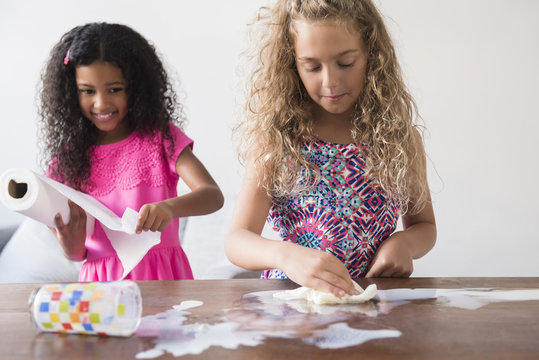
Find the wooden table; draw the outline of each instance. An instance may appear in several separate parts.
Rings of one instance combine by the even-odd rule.
[[[353,328],[368,329],[395,329],[403,334],[398,337],[372,340],[357,346],[334,349],[322,349],[316,346],[307,344],[299,338],[281,338],[267,337],[259,346],[240,346],[236,349],[228,349],[218,346],[211,347],[198,355],[184,355],[181,359],[391,359],[539,359],[539,300],[490,303],[476,310],[468,310],[444,305],[434,299],[415,300],[394,308],[386,314],[381,313],[376,316],[352,315],[343,321]],[[135,359],[137,354],[153,348],[155,338],[136,335],[128,338],[70,335],[38,332],[31,322],[27,307],[27,299],[32,290],[42,284],[0,284],[0,359]],[[234,314],[244,311],[246,300],[241,298],[244,294],[262,291],[290,289],[298,286],[287,280],[236,279],[230,280],[163,281],[139,282],[143,298],[143,316],[161,313],[186,300],[203,300],[203,306],[187,310],[191,315],[187,322],[212,324],[221,321],[224,315],[234,320]],[[417,288],[459,289],[466,288],[493,288],[501,290],[522,289],[539,289],[539,278],[413,278],[409,279],[357,279],[358,283],[364,288],[370,283],[377,283],[378,289]],[[253,323],[264,318],[265,314],[255,311],[250,315],[242,316],[246,323]],[[175,359],[173,355],[166,353],[157,359]],[[295,329],[307,333],[311,330],[307,328]],[[310,314],[309,322],[318,315]],[[327,323],[319,326],[328,327]]]

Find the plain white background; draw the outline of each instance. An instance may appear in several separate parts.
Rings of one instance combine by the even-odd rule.
[[[429,176],[438,226],[438,242],[431,252],[416,262],[415,276],[539,276],[539,241],[535,216],[539,215],[539,170],[537,136],[539,125],[537,106],[539,94],[539,1],[461,0],[450,1],[414,0],[377,0],[394,40],[407,83],[416,100],[428,131],[425,141],[429,158]],[[76,2],[64,0],[34,1],[0,0],[0,122],[0,173],[12,167],[24,167],[39,170],[38,157],[35,96],[40,72],[51,48],[66,31],[77,25],[92,21],[118,22],[131,26],[153,42],[180,81],[189,122],[186,131],[195,141],[195,152],[216,179],[226,196],[226,206],[220,211],[207,217],[205,221],[221,222],[218,232],[204,233],[203,227],[198,234],[222,249],[226,226],[241,179],[242,169],[237,160],[231,140],[231,130],[238,117],[237,103],[241,100],[238,78],[240,53],[245,49],[245,33],[259,6],[268,3],[260,0],[200,1],[110,1]],[[0,227],[19,223],[23,218],[0,205]]]

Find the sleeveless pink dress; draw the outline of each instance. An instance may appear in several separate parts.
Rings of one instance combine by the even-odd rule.
[[[169,150],[169,143],[159,132],[153,136],[143,136],[135,131],[127,138],[117,143],[95,146],[90,162],[91,172],[87,186],[82,190],[98,200],[121,217],[128,206],[138,212],[143,205],[177,196],[176,186],[179,179],[175,166],[177,158],[187,145],[192,147],[193,141],[172,123],[169,128],[174,139],[174,148]],[[164,280],[193,279],[189,262],[179,242],[179,219],[176,218],[161,234],[161,242],[150,249],[141,261],[125,278],[134,280]],[[93,234],[87,234],[86,244],[87,258],[80,271],[79,281],[111,281],[120,279],[123,272],[122,264],[98,221]]]

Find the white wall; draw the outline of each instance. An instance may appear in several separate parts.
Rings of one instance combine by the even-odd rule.
[[[539,276],[539,236],[535,226],[539,208],[539,169],[537,137],[539,126],[537,106],[539,95],[539,2],[526,0],[511,1],[485,0],[432,1],[428,0],[400,1],[382,1],[381,9],[386,13],[398,47],[408,83],[419,104],[421,113],[430,131],[427,142],[432,164],[430,177],[439,232],[438,243],[429,255],[417,262],[416,275],[517,276]]]
[[[539,99],[539,1],[457,0],[450,1],[414,0],[378,0],[394,38],[408,85],[416,99],[429,132],[426,142],[431,161],[430,179],[439,233],[437,245],[427,256],[416,262],[415,276],[539,276],[539,236],[535,229],[534,216],[538,214],[539,195],[537,184],[539,177],[538,147],[535,137],[539,130],[539,116],[535,104]],[[231,145],[230,130],[236,120],[235,104],[237,100],[236,63],[244,44],[243,38],[247,24],[265,0],[197,1],[158,0],[154,1],[96,0],[90,3],[63,0],[33,1],[0,0],[0,107],[2,115],[0,137],[0,172],[12,167],[26,167],[38,170],[35,95],[39,74],[53,44],[70,28],[91,21],[120,22],[131,26],[153,42],[179,77],[186,95],[185,102],[190,122],[186,130],[196,141],[195,151],[219,183],[228,200],[221,213],[229,214],[241,179],[241,171]],[[0,227],[20,222],[22,217],[7,210],[0,203]],[[222,242],[224,234],[210,234],[218,242]]]

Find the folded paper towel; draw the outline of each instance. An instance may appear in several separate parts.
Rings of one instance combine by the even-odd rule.
[[[124,269],[122,279],[136,266],[148,251],[152,247],[160,242],[160,232],[143,232],[139,234],[135,233],[136,224],[138,219],[138,214],[135,210],[127,208],[121,218],[97,200],[89,195],[75,190],[63,184],[27,169],[14,168],[6,171],[0,176],[0,201],[9,209],[20,213],[54,228],[54,216],[59,212],[66,223],[69,221],[69,213],[68,199],[72,201],[85,210],[87,217],[87,234],[93,234],[96,219],[98,220],[116,252]]]

